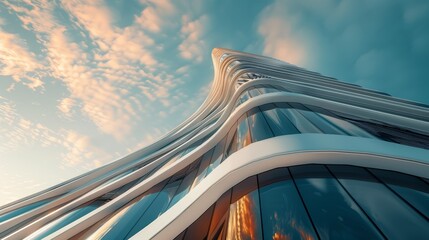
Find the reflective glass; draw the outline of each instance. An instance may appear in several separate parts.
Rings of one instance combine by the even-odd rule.
[[[288,92],[284,87],[276,85],[273,85],[273,87],[280,91],[287,92]]]
[[[208,167],[207,171],[206,176],[221,163],[225,156],[224,150],[226,143],[226,138],[223,138],[221,142],[218,143],[214,149],[210,164]]]
[[[367,214],[377,225],[388,239],[420,239],[429,236],[429,222],[419,214],[384,185],[378,181],[364,168],[349,166],[329,166],[329,168],[351,195]]]
[[[353,119],[347,120],[360,127],[378,138],[387,141],[422,148],[429,149],[429,136],[410,131],[410,130],[400,128],[388,125],[384,123],[379,123]]]
[[[325,134],[334,134],[343,135],[346,133],[340,129],[327,120],[316,113],[308,110],[308,108],[307,108],[301,104],[297,103],[289,103],[289,105],[302,115]]]
[[[260,190],[262,220],[264,239],[317,239],[317,236],[315,232],[293,182],[290,177],[288,170],[284,168],[272,170],[258,175]]]
[[[76,209],[71,211],[71,212],[50,223],[46,225],[29,236],[27,237],[30,239],[42,239],[45,237],[58,230],[72,222],[89,213],[105,203],[104,201],[96,201],[89,204]]]
[[[290,167],[290,170],[300,194],[319,235],[323,239],[383,239],[379,232],[354,201],[350,197],[337,181],[328,171],[323,165],[308,165],[304,166]]]
[[[206,239],[208,233],[210,222],[211,217],[213,212],[214,206],[211,206],[192,224],[189,227],[186,232],[184,239],[191,240],[202,239]]]
[[[266,121],[264,117],[258,108],[254,108],[247,112],[248,116],[248,121],[251,132],[252,142],[260,141],[269,138],[273,137],[273,134]]]
[[[237,130],[237,150],[238,150],[250,144],[251,142],[251,138],[246,114],[243,114],[238,121]]]
[[[269,85],[264,85],[264,87],[259,87],[258,90],[263,94],[277,92],[279,92],[279,90]]]
[[[250,88],[249,93],[251,97],[255,97],[261,95],[261,93],[254,87],[252,88]]]
[[[287,103],[276,103],[275,105],[278,107],[280,112],[288,119],[289,119],[298,130],[299,132],[304,133],[322,133],[322,131],[318,128],[295,109],[291,108]]]
[[[244,91],[241,95],[240,99],[241,103],[243,103],[249,99],[250,97],[248,93],[248,91]]]
[[[421,179],[417,177],[405,174],[383,170],[373,169],[369,169],[371,173],[375,175],[392,190],[399,195],[415,208],[429,220],[429,185]]]
[[[162,170],[167,168],[177,160],[181,158],[186,150],[187,149],[180,151],[174,155],[174,156],[169,159],[165,160],[165,163],[159,167],[158,166],[159,170],[159,171],[163,171]]]
[[[230,206],[229,213],[228,225],[227,234],[227,239],[262,239],[262,232],[260,211],[259,196],[257,188],[257,184],[256,175],[245,180],[233,188],[232,198],[232,202]],[[246,193],[245,196],[241,194]]]
[[[195,178],[198,169],[197,168],[193,168],[192,171],[189,172],[183,180],[175,195],[171,201],[168,207],[169,208],[182,198],[189,192],[191,185]]]
[[[350,135],[355,136],[371,138],[375,137],[369,133],[361,128],[350,122],[344,120],[332,113],[322,108],[311,106],[305,106],[316,112],[320,115],[320,116],[324,118],[328,121],[342,129],[345,132]]]
[[[201,161],[198,171],[191,187],[192,190],[206,175],[208,166],[209,166],[214,149],[212,149],[205,153],[200,161]]]
[[[238,138],[237,134],[236,129],[233,130],[235,130],[229,146],[227,150],[227,156],[228,156],[237,151],[238,142],[237,138]]]
[[[186,230],[182,232],[177,236],[172,240],[182,240],[184,238],[186,231]]]
[[[131,231],[128,232],[127,238],[131,237],[145,227],[154,220],[161,214],[165,211],[180,184],[182,179],[180,178],[175,181],[168,183],[164,188],[156,197],[148,208],[144,213],[140,212],[140,218],[132,227]]]
[[[0,216],[0,223],[7,220],[22,214],[30,211],[37,208],[42,206],[52,200],[53,199],[44,199],[46,200],[39,201],[17,209],[4,214]]]
[[[299,132],[295,126],[282,114],[281,114],[279,109],[273,104],[267,104],[259,107],[260,110],[262,111],[265,118],[267,122],[272,130],[274,135],[277,136],[289,134],[295,134],[299,133]]]
[[[216,201],[215,207],[210,224],[208,238],[211,239],[215,238],[215,235],[220,233],[218,232],[222,231],[222,229],[224,225],[228,219],[227,219],[229,211],[231,196],[231,190],[229,190],[221,196],[217,202]]]
[[[110,220],[93,230],[96,231],[90,236],[94,237],[106,239],[119,239],[124,238],[127,233],[133,226],[140,217],[147,209],[158,195],[161,190],[165,185],[167,181],[165,181],[158,184],[146,192],[141,196],[115,213],[108,217]]]
[[[227,154],[228,156],[235,152],[236,151],[250,144],[251,142],[251,138],[247,119],[247,115],[246,113],[241,116],[237,122],[237,128],[235,133],[228,148],[227,149]],[[234,127],[230,130],[229,134],[230,136],[234,132],[235,128]]]

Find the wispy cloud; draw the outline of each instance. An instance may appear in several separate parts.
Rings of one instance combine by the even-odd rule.
[[[75,131],[62,128],[55,131],[40,123],[32,121],[22,116],[18,113],[14,104],[10,101],[4,98],[0,97],[0,114],[3,118],[0,118],[0,123],[2,127],[0,131],[0,153],[18,151],[38,143],[44,148],[55,146],[64,149],[62,155],[62,165],[70,167],[78,164],[85,169],[91,169],[95,167],[96,161],[105,163],[112,159],[109,154],[92,143],[90,137]]]
[[[174,6],[168,1],[142,1],[146,6],[132,24],[122,28],[115,25],[115,21],[110,8],[102,1],[84,1],[74,0],[63,1],[57,6],[52,1],[28,2],[25,7],[13,2],[8,2],[6,6],[15,12],[26,28],[34,31],[40,44],[43,48],[43,57],[48,64],[44,70],[49,75],[63,82],[71,94],[60,102],[58,107],[63,114],[70,115],[72,100],[81,102],[81,112],[90,119],[102,132],[113,136],[118,140],[123,140],[131,131],[141,119],[136,110],[142,109],[141,102],[147,99],[152,100],[156,97],[165,98],[170,95],[170,90],[177,85],[178,81],[173,81],[173,76],[167,74],[161,69],[167,67],[164,63],[160,64],[149,48],[153,48],[155,41],[147,35],[145,31],[152,31],[156,32],[163,23],[160,16],[174,13]],[[37,72],[43,66],[37,62],[35,56],[27,51],[14,35],[8,34],[2,34],[5,50],[0,58],[7,64],[2,73],[13,76],[16,81],[20,80],[24,77],[32,82],[26,85],[33,88],[41,86],[43,82],[38,78],[26,73]],[[72,23],[67,26],[54,16],[55,7],[62,7]],[[130,99],[130,90],[137,88],[142,89],[143,97]],[[158,28],[151,28],[144,24],[150,21]],[[140,19],[141,15],[160,19]],[[80,38],[75,38],[76,31],[80,34]],[[154,74],[154,65],[158,66]],[[15,61],[18,57],[23,62]],[[151,15],[145,15],[149,10]],[[43,19],[49,20],[44,24]]]
[[[275,1],[274,3],[268,6],[261,12],[259,25],[258,26],[258,33],[262,36],[264,43],[263,50],[263,54],[269,56],[294,64],[301,65],[306,59],[306,47],[301,39],[297,38],[292,25],[294,19],[286,12],[287,6],[286,1]]]
[[[204,15],[194,20],[191,20],[191,17],[185,14],[182,18],[182,22],[181,35],[183,40],[181,44],[179,45],[178,49],[182,58],[189,60],[194,60],[197,62],[201,62],[203,59],[206,45],[203,39],[203,36],[205,32],[205,28],[208,23],[208,17]]]
[[[74,111],[73,112],[73,108],[76,104],[76,101],[74,99],[70,98],[65,98],[61,100],[58,106],[58,109],[67,116],[70,117],[72,116]]]
[[[0,75],[12,77],[16,82],[20,82],[30,88],[34,90],[38,88],[43,86],[43,82],[36,72],[43,69],[43,67],[36,58],[34,53],[28,50],[23,41],[18,37],[16,35],[5,32],[4,33],[0,27]]]

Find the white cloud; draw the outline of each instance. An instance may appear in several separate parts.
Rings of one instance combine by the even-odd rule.
[[[16,35],[4,32],[0,29],[0,75],[7,76],[11,76],[16,82],[20,82],[30,88],[34,90],[38,88],[43,86],[43,81],[36,75],[36,71],[44,69],[43,67],[36,58],[34,53],[28,50],[23,41]]]
[[[293,29],[293,24],[297,16],[292,16],[286,12],[287,7],[285,1],[276,1],[264,9],[259,17],[260,21],[258,27],[258,32],[263,39],[264,43],[263,50],[263,54],[269,56],[285,61],[292,64],[302,65],[306,60],[307,55],[305,43],[302,39],[298,38],[294,28]]]
[[[86,169],[91,169],[95,167],[93,161],[101,161],[107,163],[106,161],[112,160],[111,156],[101,149],[95,146],[91,141],[90,137],[72,130],[61,129],[59,130],[54,130],[40,123],[34,122],[21,116],[17,111],[15,106],[10,100],[0,97],[0,122],[1,127],[0,132],[0,152],[8,153],[15,151],[23,151],[21,150],[37,143],[43,148],[51,146],[55,146],[63,149],[62,154],[62,164],[69,167],[79,165]]]
[[[143,10],[141,14],[136,20],[136,22],[140,24],[143,28],[147,29],[152,32],[158,32],[161,30],[162,20],[161,18],[155,9],[151,7],[148,7]]]
[[[71,116],[73,112],[72,113],[72,109],[74,106],[76,104],[74,99],[70,98],[65,98],[61,100],[58,106],[58,109],[67,116]]]
[[[192,21],[189,16],[185,15],[182,18],[182,22],[181,35],[183,40],[181,44],[179,45],[178,49],[182,58],[189,60],[195,60],[196,62],[200,62],[203,60],[204,54],[206,51],[206,44],[202,39],[205,32],[205,29],[208,23],[208,16],[204,15],[195,20]]]

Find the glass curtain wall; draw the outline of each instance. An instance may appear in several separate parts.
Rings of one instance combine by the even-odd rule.
[[[390,171],[342,165],[302,165],[285,168],[279,168],[250,177],[235,186],[224,194],[199,218],[189,227],[176,237],[176,239],[387,239],[422,239],[429,235],[428,211],[427,204],[429,200],[429,184],[422,179],[418,177]]]

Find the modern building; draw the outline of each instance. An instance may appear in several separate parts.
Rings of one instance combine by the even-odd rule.
[[[420,239],[429,237],[429,110],[428,106],[392,97],[386,94],[361,88],[275,59],[224,49],[214,49],[212,53],[214,68],[214,81],[207,99],[193,115],[158,141],[124,158],[0,208],[0,237],[7,239],[129,239],[389,239]]]

